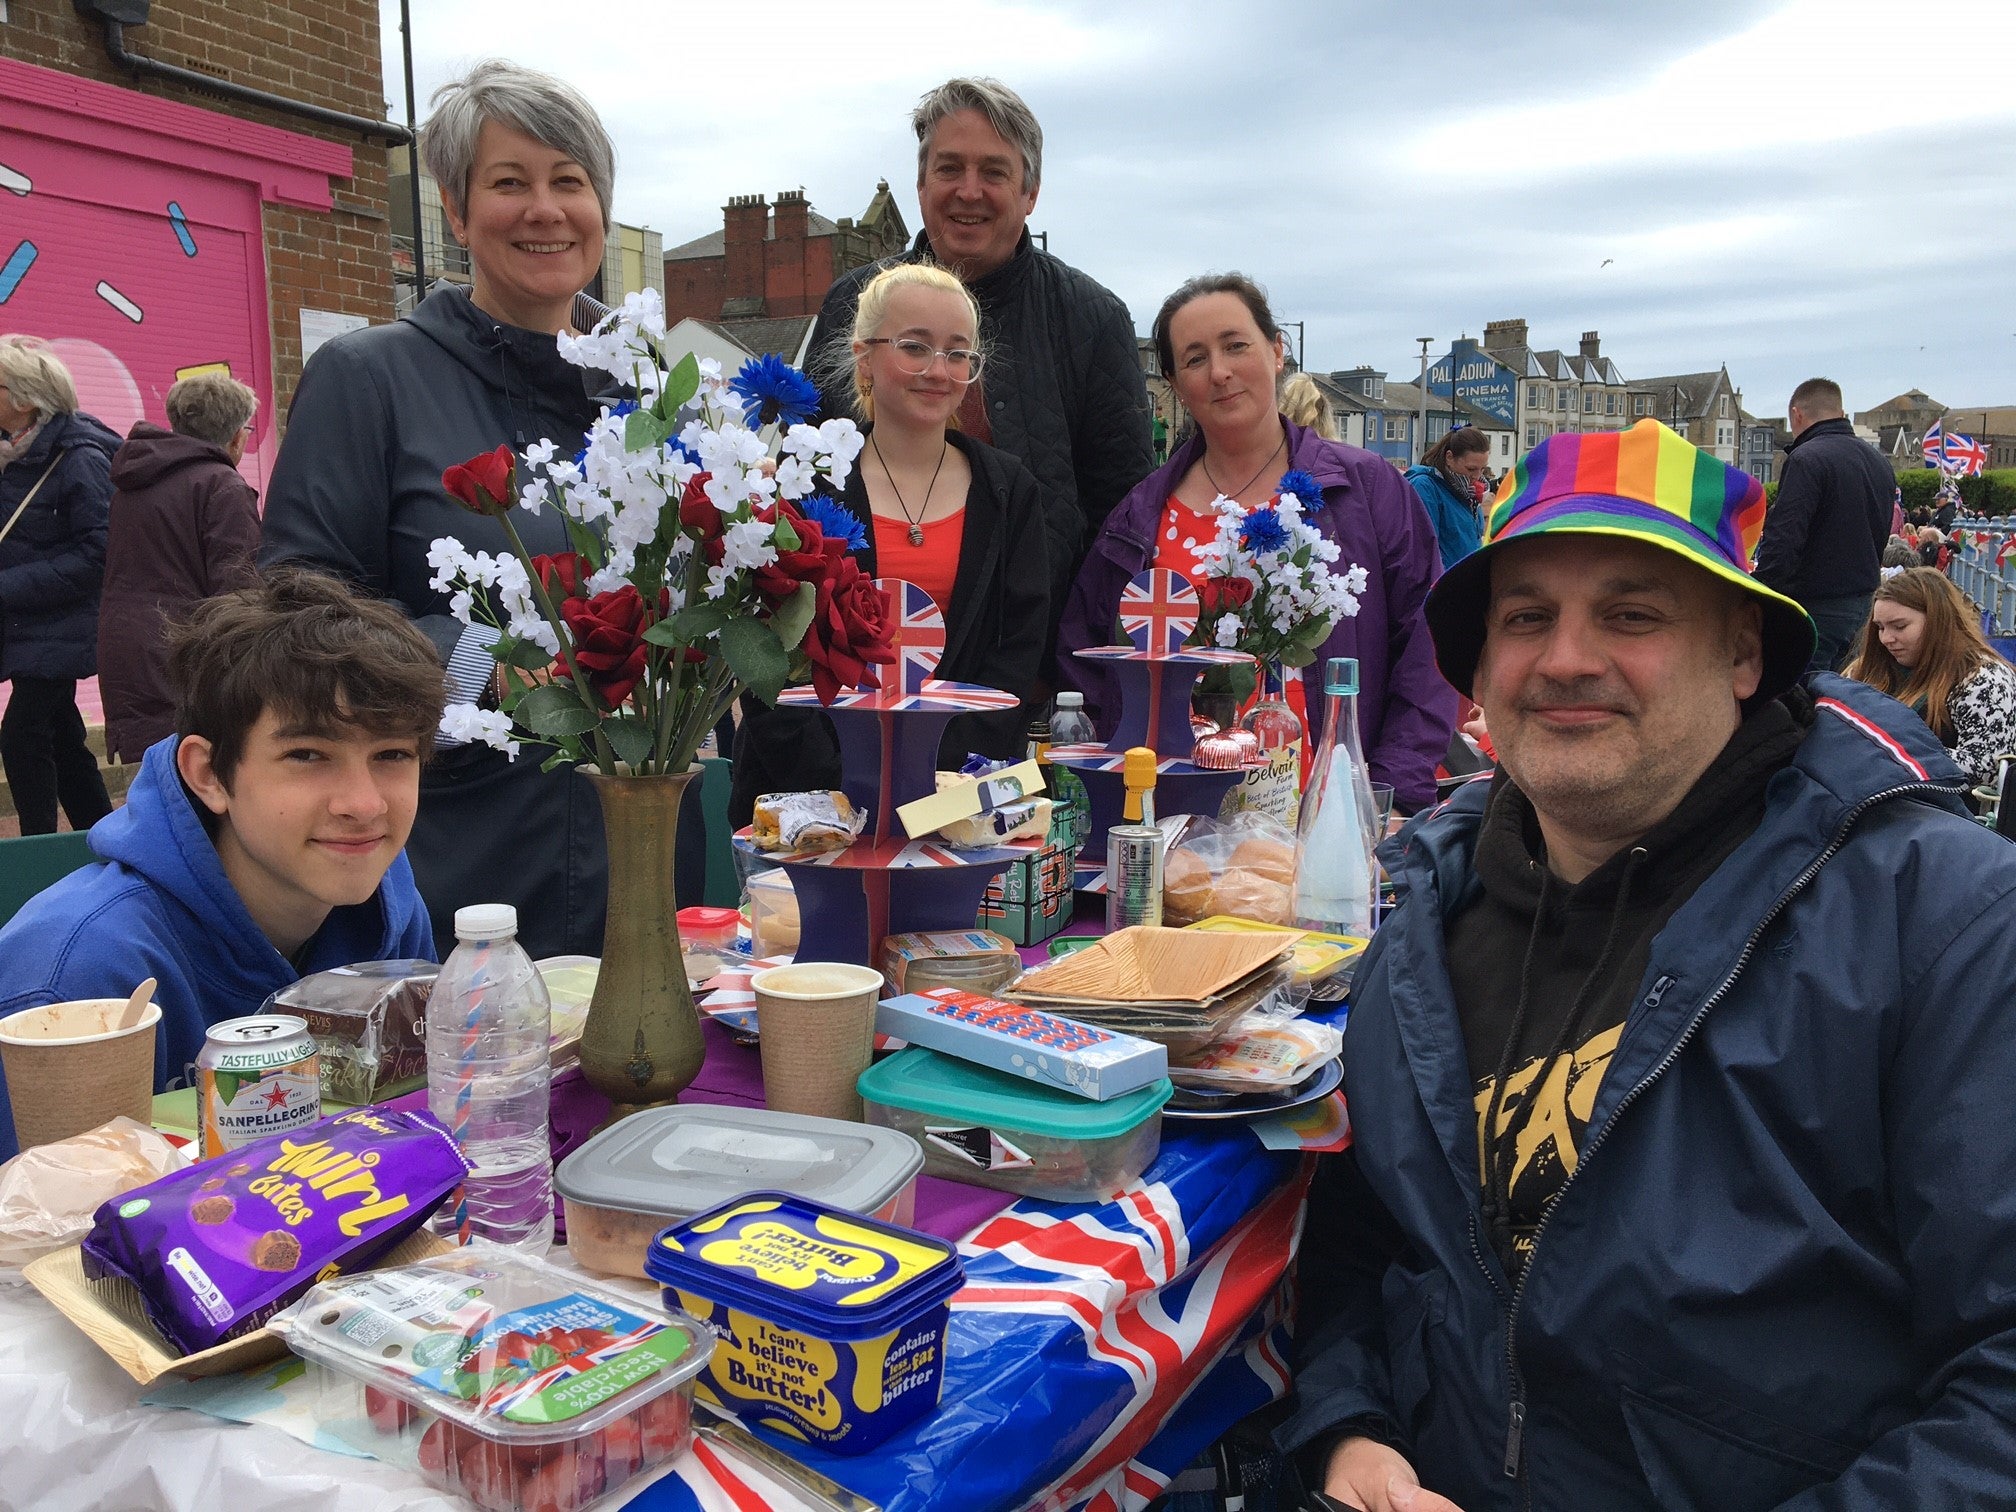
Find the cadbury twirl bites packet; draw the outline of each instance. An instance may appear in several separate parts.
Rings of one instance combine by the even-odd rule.
[[[427,1113],[361,1108],[242,1146],[104,1203],[82,1247],[86,1278],[121,1276],[136,1288],[150,1320],[169,1343],[188,1355],[254,1330],[325,1275],[364,1268],[419,1227],[471,1170],[448,1131]]]

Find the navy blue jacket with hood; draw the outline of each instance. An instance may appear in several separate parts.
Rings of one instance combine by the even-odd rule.
[[[1425,1484],[1469,1512],[1522,1508],[1820,1512],[2016,1506],[2016,986],[2016,849],[1965,816],[1957,769],[1918,719],[1866,686],[1819,675],[1815,721],[1792,764],[1769,782],[1764,821],[1659,933],[1568,1180],[1547,1213],[1516,1292],[1483,1234],[1474,1090],[1444,956],[1443,923],[1478,887],[1470,866],[1489,786],[1478,783],[1412,827],[1395,868],[1406,897],[1362,965],[1344,1053],[1356,1149],[1324,1173],[1302,1252],[1306,1336],[1285,1446],[1303,1447],[1345,1422],[1370,1424],[1408,1455]]]
[[[4,527],[33,489],[34,495],[0,545],[0,679],[23,678],[78,680],[95,675],[98,614],[105,560],[111,486],[109,465],[121,439],[95,417],[80,411],[50,416],[24,454],[0,470],[0,527]]]
[[[395,859],[371,900],[333,910],[293,964],[259,931],[232,883],[174,768],[175,735],[150,746],[123,806],[92,827],[88,843],[104,864],[81,869],[37,895],[0,932],[0,1016],[52,1002],[124,996],[149,975],[158,980],[155,998],[163,1013],[156,1039],[155,1091],[188,1084],[209,1024],[257,1012],[269,994],[311,973],[361,961],[433,958],[429,917],[403,853]],[[11,1106],[0,1078],[0,1159],[16,1152]]]

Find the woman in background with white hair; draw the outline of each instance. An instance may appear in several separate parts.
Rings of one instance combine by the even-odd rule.
[[[574,88],[548,75],[493,59],[438,92],[418,144],[423,164],[438,183],[452,234],[469,251],[473,285],[442,284],[400,321],[336,338],[318,350],[304,370],[268,493],[261,560],[297,559],[342,573],[368,591],[399,601],[440,649],[458,702],[483,701],[494,685],[486,631],[465,626],[449,612],[448,595],[430,586],[429,545],[440,536],[498,555],[509,549],[500,523],[463,509],[442,488],[442,471],[481,452],[551,438],[569,455],[615,386],[561,360],[554,337],[574,325],[578,297],[599,273],[612,204],[615,153],[595,110]],[[544,774],[530,753],[517,761],[481,744],[445,747],[429,762],[408,854],[443,949],[451,946],[454,908],[472,902],[511,902],[519,908],[520,940],[534,956],[600,952],[606,897],[606,857],[599,811],[590,786],[565,767]],[[514,519],[531,552],[568,552],[564,519],[551,509]]]
[[[96,673],[96,630],[106,544],[111,460],[120,438],[94,417],[79,410],[73,379],[55,353],[33,336],[0,336],[0,677],[12,682],[5,712],[0,718],[0,759],[23,836],[56,832],[59,803],[73,830],[85,830],[111,810],[110,800],[75,701],[76,683]]]

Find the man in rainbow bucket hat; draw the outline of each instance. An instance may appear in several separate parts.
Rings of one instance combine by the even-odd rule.
[[[1759,484],[1648,420],[1623,433],[1554,436],[1522,460],[1490,505],[1484,547],[1440,578],[1426,608],[1443,675],[1482,705],[1502,768],[1409,828],[1391,868],[1403,900],[1361,964],[1344,1054],[1355,1145],[1319,1179],[1302,1250],[1303,1338],[1296,1405],[1279,1438],[1336,1504],[1382,1512],[1512,1509],[2016,1507],[2016,1031],[2016,849],[1969,820],[1960,773],[1914,713],[1861,685],[1822,673],[1801,684],[1814,633],[1803,611],[1750,576],[1765,507]]]

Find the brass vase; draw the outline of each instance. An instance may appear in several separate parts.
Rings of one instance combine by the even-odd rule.
[[[674,857],[681,802],[687,787],[702,771],[697,765],[683,773],[660,775],[612,775],[583,770],[599,795],[608,843],[608,903],[601,965],[580,1041],[580,1062],[587,1081],[610,1098],[619,1117],[637,1107],[670,1102],[697,1077],[704,1055],[700,1021],[685,971],[675,918]]]

